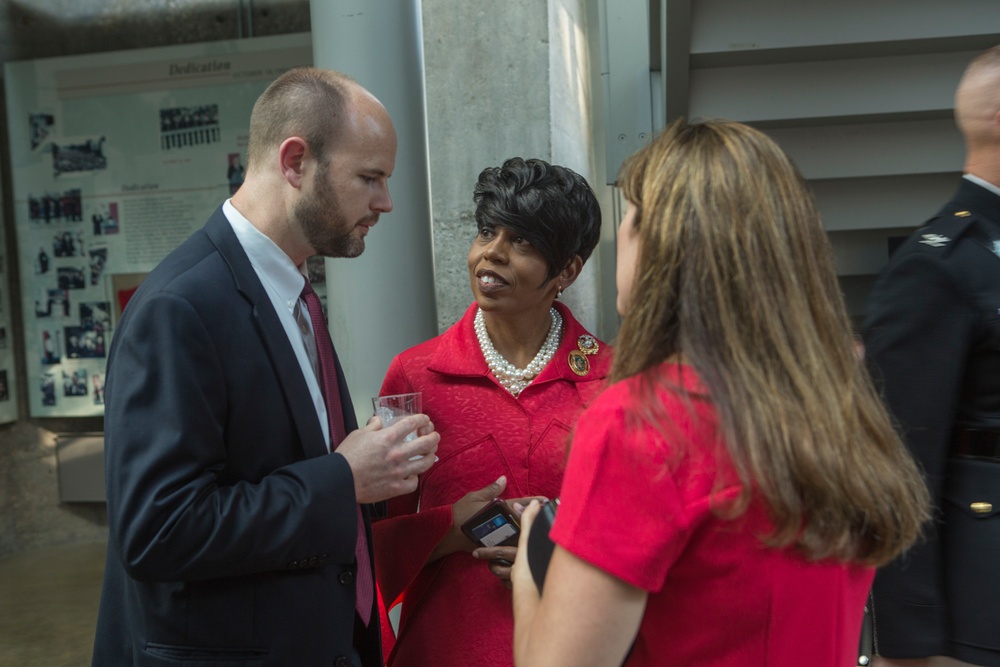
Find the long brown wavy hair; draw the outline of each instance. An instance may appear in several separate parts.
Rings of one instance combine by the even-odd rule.
[[[638,207],[639,256],[628,309],[616,344],[611,381],[644,375],[639,403],[648,419],[661,362],[680,358],[699,374],[717,411],[724,446],[745,491],[724,515],[741,516],[755,493],[767,504],[775,529],[764,541],[773,547],[796,546],[812,559],[831,558],[880,566],[914,543],[930,513],[928,494],[918,468],[900,440],[858,355],[835,272],[831,247],[809,188],[789,158],[765,134],[739,123],[721,120],[687,124],[682,118],[624,164],[618,181],[626,199]]]

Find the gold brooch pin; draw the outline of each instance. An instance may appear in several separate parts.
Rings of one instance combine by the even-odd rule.
[[[581,335],[578,339],[578,350],[573,350],[569,353],[568,362],[571,370],[579,376],[586,376],[590,371],[590,364],[587,357],[598,353],[599,349],[599,343],[595,337],[588,335]]]

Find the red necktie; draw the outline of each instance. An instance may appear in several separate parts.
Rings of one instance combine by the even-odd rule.
[[[331,442],[331,452],[345,438],[346,434],[336,371],[334,351],[320,301],[307,278],[301,295],[307,306],[312,323],[320,369],[320,384],[326,403]],[[363,517],[360,505],[358,505],[358,531],[356,545],[357,574],[356,579],[356,608],[365,625],[369,624],[374,595],[374,587]]]

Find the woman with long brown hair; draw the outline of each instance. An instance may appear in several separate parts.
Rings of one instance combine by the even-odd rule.
[[[533,584],[527,558],[518,556],[514,567],[515,653],[517,665],[740,665],[854,665],[865,598],[876,566],[896,556],[917,538],[928,513],[927,493],[918,470],[899,439],[855,351],[851,329],[834,270],[831,249],[810,192],[788,157],[765,134],[737,122],[676,122],[624,165],[619,184],[629,205],[618,235],[618,308],[623,317],[609,388],[585,411],[577,425],[551,536],[556,544],[541,597]],[[533,501],[522,517],[521,549],[525,551],[537,504]]]

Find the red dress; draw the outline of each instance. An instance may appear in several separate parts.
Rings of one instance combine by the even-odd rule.
[[[511,592],[488,569],[486,562],[474,559],[469,552],[454,553],[422,566],[453,523],[451,505],[470,491],[480,489],[506,474],[508,482],[503,498],[558,495],[570,434],[580,412],[601,390],[610,365],[610,347],[600,342],[597,354],[587,356],[590,371],[579,376],[570,368],[569,353],[577,349],[580,336],[589,335],[563,304],[555,304],[565,322],[560,347],[538,377],[515,398],[499,385],[489,372],[472,327],[477,305],[473,304],[460,321],[439,336],[399,354],[391,363],[380,394],[423,391],[423,411],[429,415],[441,437],[437,462],[422,477],[416,493],[388,501],[388,518],[372,524],[377,582],[386,607],[403,598],[398,637],[388,659],[388,665],[451,667],[510,667],[512,663],[513,622]]]
[[[673,424],[664,426],[666,435],[629,415],[636,378],[614,384],[581,416],[570,452],[552,538],[569,552],[626,582],[650,593],[633,651],[626,665],[711,665],[715,667],[761,667],[774,665],[855,666],[864,604],[874,572],[871,568],[828,561],[808,561],[793,550],[764,547],[758,537],[771,526],[760,503],[752,503],[746,515],[732,522],[713,515],[711,493],[720,468],[713,450],[718,435],[715,409],[706,399],[693,397],[690,410],[676,393],[660,390],[660,397]],[[660,370],[670,380],[704,396],[706,391],[688,366],[664,365]],[[721,497],[732,497],[739,487],[723,483]],[[686,442],[681,457],[675,442]],[[721,479],[734,479],[724,467]]]

